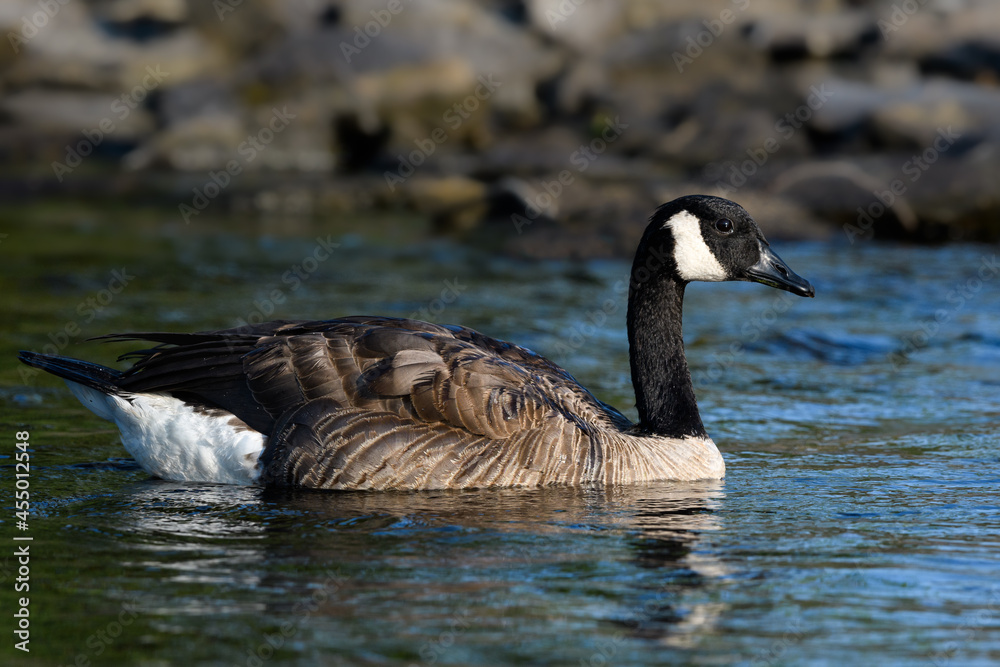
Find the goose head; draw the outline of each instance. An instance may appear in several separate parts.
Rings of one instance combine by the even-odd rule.
[[[760,283],[802,296],[814,297],[814,286],[794,272],[771,249],[759,228],[747,211],[732,201],[712,196],[692,195],[673,200],[655,210],[636,252],[629,291],[628,324],[632,378],[636,396],[640,430],[668,437],[707,437],[698,411],[692,383],[684,352],[681,327],[683,295],[687,283],[694,281],[746,281]]]
[[[640,244],[635,269],[649,263],[650,255],[664,258],[659,271],[672,271],[674,279],[684,284],[693,281],[742,281],[757,282],[801,296],[812,297],[816,294],[812,285],[793,271],[771,248],[755,221],[742,206],[726,199],[703,195],[692,195],[676,199],[658,208],[653,215]]]

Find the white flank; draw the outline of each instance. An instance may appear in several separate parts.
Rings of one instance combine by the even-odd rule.
[[[120,430],[124,447],[145,471],[154,476],[168,480],[209,482],[247,485],[256,483],[259,476],[257,462],[265,443],[263,434],[245,427],[237,429],[230,422],[232,415],[214,416],[198,412],[182,401],[162,393],[133,394],[128,399],[107,394],[71,381],[65,382],[81,402],[99,416],[116,423]]]
[[[705,242],[701,232],[699,219],[687,211],[681,211],[667,220],[664,226],[671,229],[675,241],[674,254],[678,274],[684,281],[705,281],[714,282],[727,280],[727,274]]]

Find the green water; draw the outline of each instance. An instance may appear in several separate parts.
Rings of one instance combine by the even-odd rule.
[[[81,407],[60,382],[19,369],[14,351],[55,346],[61,353],[111,364],[127,347],[82,342],[84,338],[112,331],[211,329],[258,317],[325,318],[353,314],[417,315],[471,326],[553,357],[600,397],[634,417],[619,280],[628,272],[626,261],[526,263],[428,238],[412,219],[312,221],[208,220],[186,228],[173,212],[79,207],[8,209],[0,217],[0,298],[4,314],[0,356],[2,551],[0,570],[4,664],[344,664],[375,665],[570,664],[574,665],[995,664],[1000,661],[1000,421],[1000,279],[976,275],[996,250],[985,246],[786,245],[776,248],[792,267],[816,284],[818,298],[806,301],[757,285],[693,285],[688,292],[684,326],[703,419],[728,461],[725,481],[604,488],[415,493],[323,493],[166,482],[150,479],[126,455],[113,428]],[[31,513],[27,532],[15,527],[15,433],[29,432]],[[22,594],[30,597],[30,654],[15,651],[13,609]],[[14,549],[30,544],[30,594],[14,593],[19,571]]]

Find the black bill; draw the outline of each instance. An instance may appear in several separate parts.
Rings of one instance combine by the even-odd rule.
[[[811,283],[798,275],[789,268],[786,263],[771,250],[769,246],[762,243],[760,247],[761,251],[761,256],[758,262],[746,270],[746,279],[790,292],[805,297],[815,297],[815,291]]]

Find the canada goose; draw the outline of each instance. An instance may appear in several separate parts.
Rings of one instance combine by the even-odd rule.
[[[691,195],[666,203],[654,212],[637,249],[632,269],[627,318],[631,370],[639,417],[638,425],[595,397],[557,365],[527,349],[488,337],[469,328],[388,317],[351,317],[322,321],[279,321],[213,332],[110,334],[102,339],[156,342],[155,347],[122,355],[137,362],[125,372],[70,358],[21,351],[20,360],[64,378],[74,395],[95,414],[118,424],[124,446],[146,472],[165,479],[242,484],[261,483],[331,489],[431,489],[723,478],[726,465],[700,419],[683,347],[681,321],[684,290],[689,281],[753,281],[811,298],[812,285],[792,271],[771,249],[752,217],[738,204],[716,197]]]

